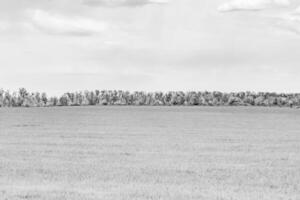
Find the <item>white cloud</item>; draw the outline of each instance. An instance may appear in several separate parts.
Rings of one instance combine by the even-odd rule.
[[[261,10],[273,5],[278,6],[286,6],[290,5],[290,1],[288,0],[232,0],[218,7],[218,10],[222,12],[236,11],[245,10],[254,11]]]
[[[9,28],[9,24],[7,22],[1,21],[0,22],[0,29],[1,33],[3,31],[5,31]]]
[[[69,17],[62,15],[50,13],[42,10],[29,11],[31,19],[33,25],[40,30],[48,33],[55,34],[81,35],[89,35],[99,33],[101,33],[109,29],[109,25],[107,23],[92,19],[83,17]]]
[[[294,11],[288,14],[281,16],[279,20],[278,25],[279,27],[290,32],[292,32],[300,35],[300,7]]]
[[[83,3],[90,6],[110,6],[114,7],[123,6],[140,6],[150,4],[164,4],[169,2],[169,0],[83,0]]]
[[[295,9],[294,14],[299,15],[300,15],[300,5],[299,7]]]

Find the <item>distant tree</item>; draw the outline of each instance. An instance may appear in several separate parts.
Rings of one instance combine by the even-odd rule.
[[[243,105],[243,103],[238,94],[236,97],[234,94],[231,94],[231,95],[228,100],[228,105],[232,106]]]
[[[24,102],[25,99],[29,94],[25,88],[20,88],[19,91],[18,105],[22,106]]]
[[[5,93],[3,89],[0,89],[0,107],[1,107],[5,106],[3,105],[4,103],[4,93]]]
[[[19,91],[19,96],[23,98],[24,98],[29,95],[29,94],[25,88],[20,88]]]
[[[11,99],[11,95],[10,95],[9,91],[6,91],[4,95],[3,104],[4,107],[11,107],[12,105]]]
[[[46,93],[43,92],[41,96],[41,99],[43,106],[46,106],[48,102],[47,96]]]
[[[54,106],[58,106],[58,102],[59,102],[57,97],[52,97],[47,101],[47,105],[45,106],[51,106],[49,107]]]
[[[46,93],[30,93],[24,88],[20,88],[18,92],[11,93],[0,88],[0,107],[18,107],[22,106],[26,107],[45,106],[73,106],[96,105],[147,105],[151,106],[160,105],[188,105],[201,106],[205,105],[216,106],[224,105],[239,106],[243,105],[252,106],[273,106],[300,107],[300,94],[282,94],[263,92],[258,93],[248,92],[227,93],[217,92],[198,92],[192,91],[188,92],[174,91],[164,93],[160,92],[135,92],[131,93],[127,91],[117,90],[101,90],[78,92],[72,93],[68,92],[59,97],[54,97],[48,98]]]
[[[187,104],[192,105],[199,105],[199,103],[200,103],[198,94],[195,92],[191,92],[189,95],[189,103]]]
[[[22,106],[25,107],[34,107],[38,106],[38,103],[36,99],[36,95],[33,93],[31,94],[29,94],[25,96]]]
[[[260,106],[264,106],[265,104],[264,105],[265,97],[264,96],[260,94],[259,96],[255,98],[254,102],[255,104],[253,105]]]
[[[19,106],[18,101],[18,96],[16,92],[13,92],[11,98],[11,106],[16,107],[18,107]]]
[[[70,99],[68,94],[65,93],[64,95],[60,97],[59,101],[59,105],[62,106],[68,106],[72,105],[72,103],[71,99]]]

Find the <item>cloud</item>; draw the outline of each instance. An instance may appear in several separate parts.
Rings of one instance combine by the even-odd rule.
[[[297,8],[296,8],[294,12],[293,13],[293,14],[298,15],[300,15],[300,6]]]
[[[8,23],[0,21],[0,29],[1,33],[2,31],[6,31],[9,27]]]
[[[169,0],[83,0],[83,4],[90,6],[107,6],[112,7],[129,6],[127,7],[134,6],[141,6],[149,4],[164,4],[169,2]]]
[[[288,0],[232,0],[218,7],[218,10],[221,12],[240,11],[244,10],[245,11],[257,11],[262,10],[270,6],[288,6],[290,5],[290,1]]]
[[[81,35],[81,36],[94,34],[101,33],[108,30],[109,26],[107,23],[92,19],[83,17],[70,17],[62,15],[47,12],[43,10],[34,10],[29,12],[30,14],[31,21],[34,27],[42,31],[52,34],[58,34],[77,35]]]
[[[291,12],[287,14],[280,17],[277,25],[281,28],[290,32],[300,35],[300,7],[298,7],[298,8]]]

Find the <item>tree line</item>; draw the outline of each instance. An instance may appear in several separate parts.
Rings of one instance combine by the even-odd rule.
[[[75,92],[69,92],[57,97],[48,97],[46,93],[33,92],[29,92],[24,88],[20,88],[18,92],[11,92],[0,89],[0,107],[41,107],[64,106],[75,106],[98,105],[136,105],[159,106],[179,106],[183,105],[190,106],[266,106],[289,107],[300,107],[300,93],[286,94],[282,93],[254,92],[247,92],[225,93],[216,91],[212,92],[205,91],[203,92],[197,92],[193,91],[187,92],[178,91],[170,92],[131,92],[119,90],[102,90]]]

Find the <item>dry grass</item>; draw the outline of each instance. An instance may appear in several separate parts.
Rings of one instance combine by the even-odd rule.
[[[249,108],[149,107],[81,107],[79,108],[41,108],[19,109],[0,109],[0,199],[15,200],[25,199],[30,200],[42,199],[47,200],[130,200],[135,199],[144,200],[148,199],[179,200],[185,199],[204,200],[246,200],[261,199],[272,200],[287,199],[296,200],[300,199],[300,111],[287,109]]]

